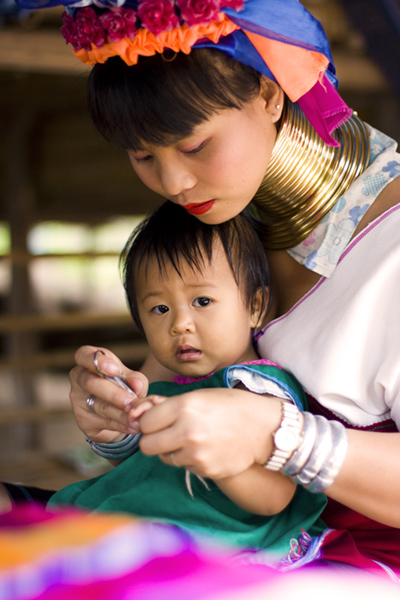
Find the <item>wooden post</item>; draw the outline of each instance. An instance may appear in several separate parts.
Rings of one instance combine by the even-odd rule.
[[[34,196],[31,168],[31,139],[35,121],[35,112],[26,107],[19,107],[9,131],[4,202],[11,235],[11,252],[16,255],[27,252],[27,236],[32,223]],[[24,357],[35,351],[37,340],[35,333],[29,332],[14,332],[6,336],[5,351],[7,356],[16,360],[16,366],[12,368],[13,401],[14,407],[33,407],[36,402],[32,371],[24,367]],[[17,261],[11,265],[11,289],[7,302],[7,314],[15,316],[33,312],[32,292],[29,273],[29,262]],[[28,424],[21,424],[7,433],[7,449],[15,455],[18,451],[31,447],[37,442],[33,426]]]

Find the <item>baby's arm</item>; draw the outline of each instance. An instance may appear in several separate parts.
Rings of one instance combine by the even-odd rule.
[[[296,489],[296,484],[286,476],[279,472],[271,471],[258,464],[254,464],[243,472],[237,475],[221,479],[213,480],[223,493],[239,506],[250,513],[271,516],[280,512],[289,504],[293,497]],[[152,407],[165,401],[166,397],[158,396],[149,396],[135,402],[130,412],[131,418],[138,419]],[[243,388],[241,384],[235,387]],[[191,492],[189,483],[189,491]]]
[[[289,504],[293,497],[297,485],[286,476],[279,472],[270,471],[259,465],[255,464],[240,474],[222,479],[214,480],[223,493],[239,506],[250,513],[268,516],[271,516],[280,512]]]

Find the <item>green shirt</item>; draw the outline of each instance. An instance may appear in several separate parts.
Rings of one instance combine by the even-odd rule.
[[[319,517],[326,504],[326,496],[309,493],[299,486],[289,506],[279,514],[269,517],[252,514],[242,509],[224,495],[213,481],[207,480],[208,490],[196,476],[191,476],[193,497],[189,494],[185,481],[185,469],[166,465],[156,456],[145,456],[139,450],[111,471],[98,477],[70,485],[55,494],[49,504],[75,505],[85,509],[101,511],[124,512],[155,521],[172,523],[192,533],[203,534],[225,544],[258,549],[267,549],[283,557],[290,549],[290,539],[299,537],[303,528],[313,537],[321,534],[326,527]],[[149,392],[169,396],[180,394],[195,389],[215,387],[229,387],[229,368],[221,370],[207,378],[187,384],[161,382],[151,385]],[[246,368],[259,373],[282,386],[286,396],[292,396],[298,405],[306,406],[306,397],[300,386],[292,377],[276,366],[253,363]]]

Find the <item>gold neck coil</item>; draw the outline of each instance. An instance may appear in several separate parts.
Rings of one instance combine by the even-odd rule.
[[[368,164],[370,155],[369,135],[365,125],[355,113],[340,128],[336,129],[333,135],[340,145],[336,147],[326,145],[313,128],[297,104],[293,104],[287,98],[278,135],[268,167],[259,189],[255,195],[252,203],[265,226],[265,244],[268,249],[287,249],[295,246],[305,239],[322,220],[355,179],[364,171]]]

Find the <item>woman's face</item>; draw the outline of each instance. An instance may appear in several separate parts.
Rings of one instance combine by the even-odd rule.
[[[276,128],[275,124],[280,117],[280,110],[271,102],[266,101],[261,93],[256,99],[246,103],[242,109],[225,109],[215,112],[211,118],[196,127],[192,135],[170,146],[146,146],[137,151],[129,151],[129,158],[136,173],[146,186],[167,199],[180,205],[204,223],[213,224],[224,222],[240,213],[249,203],[260,185],[269,162],[276,138]]]

